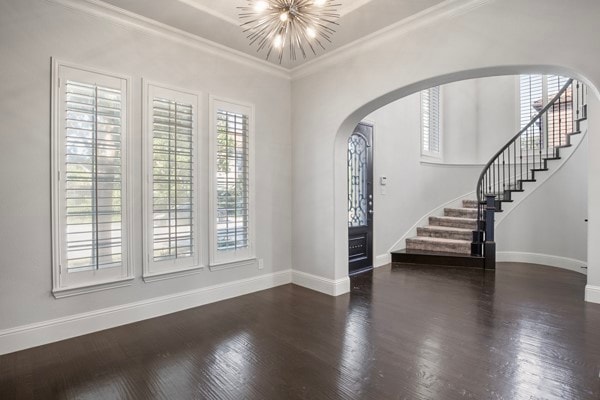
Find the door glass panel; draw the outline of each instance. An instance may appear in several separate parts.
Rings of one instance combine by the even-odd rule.
[[[367,149],[368,145],[364,135],[353,133],[349,139],[348,144],[348,206],[349,216],[348,223],[349,227],[367,226],[367,205],[368,201],[367,194]]]

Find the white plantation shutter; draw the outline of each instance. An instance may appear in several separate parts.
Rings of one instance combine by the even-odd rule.
[[[566,83],[569,78],[555,75],[520,75],[520,127],[523,128],[549,103]],[[559,138],[559,133],[563,135],[567,133],[565,125],[559,130],[559,125],[558,120],[559,116],[567,122],[566,114],[563,114],[562,110],[559,114],[557,106],[557,114],[553,120],[553,110],[550,110],[549,115],[550,120],[534,124],[528,128],[522,139],[521,144],[523,150],[539,149],[540,145],[544,146],[547,139],[550,146],[557,144],[564,139]],[[566,112],[571,113],[571,107]]]
[[[248,116],[241,114],[224,110],[217,110],[217,117],[217,250],[235,250],[248,247],[248,134]]]
[[[53,162],[58,180],[53,185],[53,220],[55,236],[53,240],[56,252],[54,290],[67,289],[71,287],[88,286],[100,282],[121,279],[131,274],[127,264],[126,166],[126,125],[127,79],[60,65],[58,66],[57,95],[54,106],[57,123],[54,138]]]
[[[147,91],[147,132],[145,132],[147,152],[146,167],[150,182],[147,190],[148,202],[147,229],[148,247],[146,275],[165,273],[198,266],[198,236],[196,199],[197,183],[197,125],[196,120],[198,96],[149,84]]]
[[[122,133],[122,95],[120,90],[82,82],[66,80],[65,158],[66,242],[67,247],[66,260],[68,272],[116,267],[122,266],[122,178],[123,174],[121,137]]]
[[[440,128],[440,92],[439,87],[434,87],[421,92],[421,103],[422,153],[426,155],[439,155],[441,149]]]
[[[521,75],[520,80],[520,120],[521,130],[530,122],[532,118],[536,116],[546,103],[544,99],[546,93],[543,75]],[[539,124],[534,124],[527,129],[526,133],[522,136],[521,143],[521,149],[528,151],[539,149],[540,143],[540,139],[544,136],[542,132],[543,127]]]
[[[520,75],[520,124],[522,128],[528,124],[539,112],[541,110],[544,96],[544,92],[543,75]]]
[[[251,143],[250,137],[251,125],[250,120],[252,112],[250,107],[219,101],[215,101],[213,108],[213,132],[211,132],[214,152],[213,178],[213,231],[214,237],[211,263],[229,262],[252,257],[251,236],[252,213],[251,202],[251,192],[252,188],[250,155]]]

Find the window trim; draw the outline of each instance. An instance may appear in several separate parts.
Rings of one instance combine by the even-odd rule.
[[[200,193],[202,193],[200,174],[202,170],[201,166],[200,149],[201,145],[200,134],[200,127],[202,122],[201,109],[201,93],[160,83],[146,79],[142,79],[142,97],[143,101],[142,110],[142,170],[143,180],[142,184],[143,210],[143,266],[142,277],[145,282],[150,282],[192,274],[201,271],[204,267],[202,260],[203,250],[202,245],[204,237],[203,233],[205,224],[201,210],[201,198]],[[193,120],[193,143],[194,149],[193,156],[195,160],[193,167],[195,175],[193,181],[193,207],[194,215],[192,224],[194,228],[193,235],[196,252],[190,259],[183,262],[177,260],[157,262],[152,261],[153,244],[152,225],[153,204],[152,187],[152,161],[153,157],[151,120],[153,116],[151,102],[154,91],[169,93],[170,98],[188,98],[192,103],[194,109]]]
[[[425,161],[429,160],[438,162],[443,161],[443,122],[442,124],[443,116],[443,103],[442,99],[443,95],[443,90],[442,86],[437,86],[438,90],[438,134],[439,152],[426,151],[423,147],[424,137],[423,112],[423,92],[433,89],[433,87],[419,91],[419,106],[420,128],[420,138],[419,142],[421,159]]]
[[[130,199],[133,180],[131,166],[132,114],[131,77],[127,75],[99,69],[60,60],[52,56],[51,63],[51,182],[52,264],[52,293],[55,298],[60,298],[130,285],[134,278],[134,262],[132,240],[133,225],[132,221],[133,211],[133,205]],[[63,152],[64,142],[62,138],[61,124],[62,108],[61,102],[63,98],[62,93],[61,71],[63,68],[82,72],[88,74],[102,75],[111,79],[118,79],[124,82],[125,92],[123,125],[125,130],[125,138],[121,141],[122,151],[122,166],[123,170],[122,197],[123,201],[122,208],[123,221],[122,226],[122,244],[125,255],[122,259],[122,265],[118,273],[113,269],[104,271],[100,275],[94,271],[74,272],[77,276],[73,275],[67,280],[68,272],[61,265],[61,257],[65,243],[62,233],[64,225],[63,216],[61,209],[63,205],[62,181],[60,176],[63,163]]]
[[[255,108],[253,104],[236,101],[218,96],[209,95],[209,118],[210,122],[209,131],[209,210],[210,220],[208,225],[210,230],[209,241],[209,264],[211,271],[219,270],[256,264],[255,241],[255,229],[256,225],[255,210],[255,124]],[[249,120],[248,127],[248,166],[249,170],[248,177],[249,186],[248,201],[248,219],[249,223],[248,232],[248,248],[243,252],[224,254],[217,250],[216,203],[217,192],[216,187],[216,151],[217,145],[216,134],[217,110],[221,104],[227,104],[227,111],[237,112],[248,115]]]

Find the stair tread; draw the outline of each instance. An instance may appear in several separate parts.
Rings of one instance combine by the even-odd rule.
[[[445,216],[432,216],[432,218],[444,219],[458,221],[475,221],[478,219],[474,218],[457,217]]]
[[[430,242],[441,243],[446,243],[451,244],[453,243],[457,244],[472,243],[468,240],[451,239],[445,238],[439,238],[424,236],[419,236],[410,238],[406,239],[415,241],[414,240]]]
[[[472,232],[472,230],[471,229],[463,228],[451,227],[432,225],[427,225],[420,228],[423,228],[433,230],[447,231],[452,232]]]

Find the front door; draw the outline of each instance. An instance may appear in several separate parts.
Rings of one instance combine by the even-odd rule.
[[[355,129],[348,141],[348,203],[349,271],[350,275],[372,269],[373,249],[373,150],[372,142],[373,126],[361,122]]]

